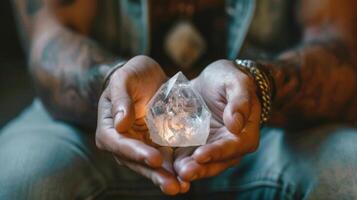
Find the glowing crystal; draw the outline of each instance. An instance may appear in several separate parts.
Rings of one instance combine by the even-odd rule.
[[[181,147],[205,145],[209,132],[210,120],[211,114],[203,99],[197,91],[195,91],[191,84],[183,74],[179,72],[164,84],[162,85],[154,96],[149,102],[147,111],[146,120],[152,141],[162,146]]]

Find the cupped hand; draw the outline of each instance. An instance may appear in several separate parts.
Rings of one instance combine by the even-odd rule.
[[[179,148],[175,150],[175,154],[174,169],[182,180],[191,181],[216,175],[228,168],[238,163],[243,156],[257,149],[259,142],[260,116],[260,104],[256,95],[256,90],[254,80],[250,77],[236,68],[232,61],[224,60],[220,60],[211,64],[195,79],[191,82],[193,86],[202,96],[212,113],[210,128],[210,134],[206,144],[197,148]]]
[[[184,182],[177,178],[173,169],[172,150],[169,148],[155,146],[150,140],[147,128],[144,119],[146,111],[146,106],[148,102],[167,77],[157,62],[146,56],[136,56],[130,60],[121,68],[114,72],[110,79],[109,84],[101,96],[98,107],[98,118],[96,134],[96,143],[98,148],[111,152],[119,163],[124,165],[142,175],[152,180],[154,184],[160,187],[163,192],[170,195],[187,192],[190,186],[189,182]]]

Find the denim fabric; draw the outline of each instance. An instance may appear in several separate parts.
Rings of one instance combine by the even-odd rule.
[[[227,0],[226,2],[228,11],[227,28],[227,54],[227,58],[232,60],[237,58],[238,54],[240,51],[247,34],[255,13],[256,0]]]
[[[141,54],[150,54],[150,47],[155,44],[150,44],[151,38],[150,31],[152,27],[149,20],[149,4],[147,0],[107,0],[99,2],[99,13],[95,21],[93,32],[93,36],[101,45],[114,51],[119,51],[123,55],[129,57]],[[250,25],[255,13],[256,0],[226,0],[226,5],[228,13],[227,18],[227,40],[225,41],[227,44],[227,57],[225,58],[233,59],[237,58],[239,52],[248,33]]]
[[[225,39],[226,47],[226,56],[221,58],[233,59],[239,58],[260,59],[272,59],[280,52],[295,45],[300,39],[300,33],[293,10],[299,8],[296,6],[299,1],[283,0],[225,0],[226,12],[226,35]],[[98,14],[95,20],[92,37],[104,47],[125,57],[131,57],[140,54],[151,55],[152,46],[157,44],[151,44],[153,35],[153,28],[149,18],[149,1],[145,0],[107,0],[99,2]]]
[[[267,128],[262,131],[261,143],[258,151],[245,157],[238,165],[227,170],[218,176],[194,182],[189,193],[185,195],[174,197],[165,196],[148,180],[123,167],[116,164],[111,155],[100,151],[94,146],[94,133],[84,133],[74,127],[64,123],[52,120],[37,99],[24,113],[4,128],[0,135],[0,199],[10,200],[33,199],[39,200],[46,199],[192,199],[312,199],[357,199],[357,145],[357,130],[338,125],[321,127],[298,133],[288,133],[278,129]]]

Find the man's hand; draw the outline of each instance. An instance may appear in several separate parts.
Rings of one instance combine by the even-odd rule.
[[[201,146],[196,149],[190,148],[180,148],[176,149],[175,154],[174,168],[181,179],[187,181],[191,181],[207,177],[215,176],[226,169],[238,163],[241,158],[246,154],[256,150],[259,143],[260,113],[260,104],[256,95],[256,91],[253,79],[239,70],[234,66],[233,62],[225,60],[221,60],[213,63],[206,68],[200,75],[200,76],[192,81],[194,88],[199,91],[212,113],[210,129],[210,134],[206,145]]]
[[[98,110],[98,121],[96,135],[96,143],[99,148],[113,153],[118,163],[122,164],[142,175],[152,180],[154,184],[158,185],[164,193],[172,195],[179,193],[187,192],[190,186],[189,183],[184,182],[176,178],[172,164],[172,157],[173,151],[169,148],[155,148],[155,146],[150,140],[147,128],[144,119],[146,111],[146,106],[148,102],[162,84],[167,78],[158,63],[146,56],[137,56],[128,61],[124,66],[116,71],[112,76],[108,86],[100,98]]]

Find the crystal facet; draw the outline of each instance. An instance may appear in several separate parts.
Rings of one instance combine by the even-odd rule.
[[[146,120],[149,130],[151,140],[156,143],[162,146],[181,147],[205,145],[209,132],[210,120],[211,114],[200,94],[194,90],[191,84],[183,74],[179,72],[164,84],[160,88],[151,100],[148,105]]]

